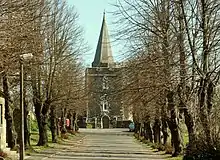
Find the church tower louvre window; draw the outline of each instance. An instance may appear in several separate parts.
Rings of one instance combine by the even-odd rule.
[[[107,101],[103,101],[103,111],[108,111],[108,102]]]
[[[105,90],[109,89],[108,84],[108,80],[107,76],[103,76],[102,83],[102,89]]]

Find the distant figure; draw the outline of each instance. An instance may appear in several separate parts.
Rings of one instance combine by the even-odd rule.
[[[134,131],[135,127],[134,121],[133,123],[132,121],[129,125],[129,131],[132,132]]]
[[[66,127],[68,128],[70,125],[70,120],[68,119],[66,119]]]

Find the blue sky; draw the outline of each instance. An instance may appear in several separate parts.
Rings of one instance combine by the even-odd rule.
[[[79,24],[83,27],[85,34],[85,39],[88,43],[91,49],[91,50],[86,57],[86,62],[87,64],[91,64],[93,60],[94,57],[97,44],[100,30],[102,21],[104,9],[106,12],[106,17],[108,28],[110,33],[108,34],[112,35],[114,30],[114,26],[112,23],[114,18],[111,12],[115,10],[115,7],[110,4],[115,3],[116,0],[67,0],[70,5],[74,5],[79,15]],[[112,49],[114,58],[117,59],[118,51],[119,50],[113,42],[112,45]],[[111,35],[111,41],[113,41],[114,40]]]

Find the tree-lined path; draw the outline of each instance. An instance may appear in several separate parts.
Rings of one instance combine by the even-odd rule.
[[[82,160],[108,160],[106,159],[113,160],[146,160],[161,160],[166,158],[166,155],[159,155],[159,153],[153,152],[151,149],[141,145],[132,137],[132,133],[126,132],[126,130],[120,129],[107,129],[103,130],[97,129],[81,129],[82,134],[86,135],[82,138],[77,140],[68,140],[63,144],[59,144],[55,146],[55,148],[45,150],[40,153],[32,155],[31,157],[27,157],[28,160],[75,160],[73,159]]]

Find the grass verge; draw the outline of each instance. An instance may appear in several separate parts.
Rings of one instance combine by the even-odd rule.
[[[146,146],[150,146],[151,147],[153,152],[158,152],[162,154],[172,154],[172,147],[170,143],[169,143],[165,146],[160,144],[156,144],[151,142],[147,140],[143,137],[142,137],[135,133],[134,136],[137,141],[143,144],[146,144]],[[183,156],[181,155],[177,157],[171,157],[165,159],[167,160],[182,160],[183,158]],[[186,136],[184,136],[184,143],[186,143],[188,139],[188,137]]]
[[[66,139],[71,139],[75,138],[79,134],[78,132],[74,133],[73,132],[69,133],[67,133],[64,135],[62,135],[56,139],[58,140],[57,143],[53,143],[52,140],[51,132],[48,131],[47,136],[48,134],[48,144],[45,146],[38,146],[36,145],[38,141],[39,136],[38,132],[32,132],[30,137],[30,141],[31,147],[25,150],[25,154],[29,156],[34,153],[38,153],[46,149],[50,148],[54,148],[57,144],[61,144],[61,142],[62,142]]]

